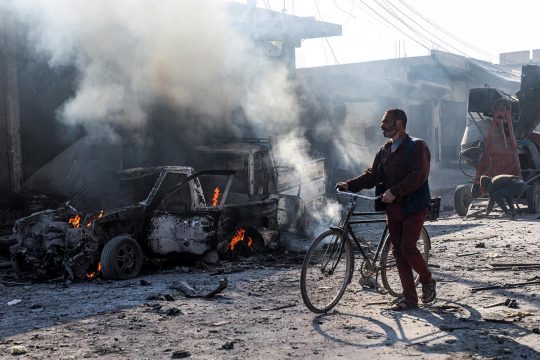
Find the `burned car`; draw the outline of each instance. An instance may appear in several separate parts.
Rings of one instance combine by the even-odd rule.
[[[122,170],[90,187],[58,209],[38,212],[16,221],[12,237],[17,243],[10,248],[14,268],[20,276],[37,279],[43,278],[62,277],[69,281],[93,276],[99,270],[106,279],[127,279],[138,275],[145,260],[175,256],[203,258],[215,253],[219,226],[227,193],[221,194],[220,199],[207,199],[212,192],[203,192],[198,178],[207,174],[222,177],[225,182],[225,188],[231,187],[233,171],[211,171],[194,174],[193,168],[180,166],[163,166],[150,168],[138,168]]]
[[[209,166],[213,169],[235,170],[233,186],[227,200],[227,206],[232,207],[236,206],[236,216],[230,221],[241,223],[253,236],[262,238],[266,247],[276,247],[278,237],[286,232],[301,237],[310,236],[316,221],[312,215],[324,207],[326,179],[324,157],[302,163],[302,171],[276,162],[276,158],[270,139],[254,138],[244,138],[242,139],[227,139],[223,142],[197,147],[197,154],[194,158],[196,166]],[[203,188],[214,185],[203,183]]]

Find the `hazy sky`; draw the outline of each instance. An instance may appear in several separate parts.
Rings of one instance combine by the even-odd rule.
[[[305,40],[297,53],[297,67],[308,67],[339,63],[349,63],[409,56],[428,55],[430,49],[437,49],[498,63],[498,53],[540,48],[540,0],[516,0],[512,1],[492,0],[312,0],[258,0],[256,6],[281,11],[285,7],[287,13],[302,16],[313,16],[320,20],[341,24],[343,28],[343,36],[324,39]],[[408,35],[396,30],[393,26],[397,27]]]

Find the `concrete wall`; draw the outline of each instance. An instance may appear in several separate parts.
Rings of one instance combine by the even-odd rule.
[[[5,12],[0,14],[0,188],[16,192],[20,192],[22,177],[21,140],[20,132],[19,101],[17,77],[17,66],[15,48],[15,39],[14,26],[13,22]]]

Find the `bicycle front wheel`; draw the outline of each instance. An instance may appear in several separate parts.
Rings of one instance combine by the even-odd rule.
[[[380,264],[381,268],[381,279],[384,287],[390,295],[397,297],[403,296],[402,291],[402,286],[393,252],[393,247],[390,240],[388,231],[384,240],[384,247],[382,251]],[[430,246],[429,236],[424,228],[422,228],[419,238],[417,242],[417,247],[427,264],[428,263]],[[415,285],[418,285],[419,281],[419,276],[415,272]]]
[[[351,279],[354,267],[353,263],[354,261],[352,247],[349,239],[341,232],[334,230],[328,230],[317,237],[311,245],[305,257],[302,268],[300,284],[302,299],[309,310],[316,313],[325,313],[334,307],[339,301],[343,295]]]

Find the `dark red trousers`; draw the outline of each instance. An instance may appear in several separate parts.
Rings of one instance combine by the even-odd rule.
[[[413,270],[419,275],[419,279],[422,284],[431,284],[432,280],[432,276],[422,255],[416,245],[421,233],[422,227],[427,215],[427,209],[413,214],[405,214],[402,209],[402,203],[392,203],[387,205],[386,213],[389,232],[391,241],[393,245],[393,252],[395,257],[400,278],[403,288],[403,294],[406,299],[413,304],[418,304],[418,297],[415,286]]]

